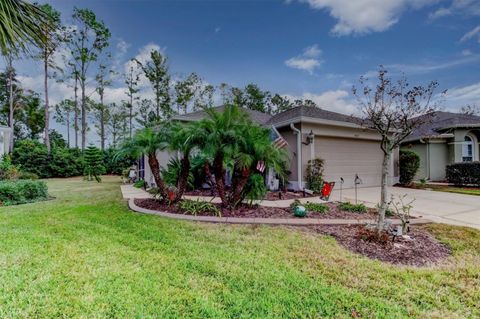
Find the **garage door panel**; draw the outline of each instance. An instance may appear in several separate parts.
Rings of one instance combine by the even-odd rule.
[[[345,188],[354,187],[354,182],[356,174],[361,178],[363,187],[380,185],[381,179],[381,168],[383,155],[378,142],[374,141],[325,137],[317,137],[315,140],[315,152],[317,157],[324,159],[325,163],[324,178],[328,181],[334,181],[339,182],[343,176]]]

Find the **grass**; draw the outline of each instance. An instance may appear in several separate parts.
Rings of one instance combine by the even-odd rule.
[[[119,196],[120,178],[106,177],[101,184],[75,179],[56,179],[48,181],[50,192],[57,199],[45,202],[0,208],[0,318],[30,317],[47,318],[70,317],[97,318],[112,317],[139,318],[350,318],[356,313],[365,318],[475,318],[480,316],[480,230],[434,224],[428,227],[438,238],[452,247],[454,255],[442,265],[430,268],[399,267],[368,259],[351,253],[340,247],[333,238],[296,228],[207,224],[173,220],[130,212]]]
[[[436,191],[455,193],[463,194],[480,196],[480,188],[476,188],[460,187],[449,186],[435,185],[427,184],[426,187]]]

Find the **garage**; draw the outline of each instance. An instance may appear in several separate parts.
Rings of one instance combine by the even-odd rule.
[[[339,183],[342,176],[344,180],[343,188],[350,188],[354,187],[355,176],[358,175],[362,182],[358,187],[366,187],[379,186],[381,183],[381,170],[383,158],[383,154],[378,141],[318,136],[315,139],[315,156],[324,160],[324,179],[327,181],[334,181]]]

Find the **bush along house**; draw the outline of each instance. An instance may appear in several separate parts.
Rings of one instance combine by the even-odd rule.
[[[402,144],[402,149],[408,149],[413,151],[419,155],[420,159],[420,167],[416,175],[415,179],[419,180],[423,179],[431,181],[442,181],[446,180],[446,170],[447,166],[460,163],[464,163],[479,162],[480,116],[437,111],[439,112],[434,112],[432,120],[415,130]],[[475,167],[468,164],[461,166],[470,167]]]
[[[383,154],[380,148],[380,135],[374,131],[363,127],[359,124],[361,120],[348,115],[324,110],[316,107],[298,106],[273,116],[253,110],[245,109],[251,120],[262,126],[272,129],[272,142],[286,148],[290,158],[289,177],[286,185],[288,189],[299,190],[306,188],[305,174],[309,160],[322,159],[324,164],[323,179],[329,182],[336,182],[338,186],[343,179],[343,188],[354,188],[356,180],[359,187],[369,187],[380,186]],[[392,155],[388,185],[399,183],[399,154],[398,150]],[[172,120],[185,121],[198,121],[208,116],[203,110],[182,115],[175,116]],[[268,171],[266,181],[267,186],[272,190],[278,189],[280,183],[273,172]],[[166,165],[171,157],[176,155],[165,152],[158,152],[157,156],[162,166]],[[145,163],[144,175],[146,183],[153,185],[153,177],[147,163]],[[216,107],[217,112],[222,112],[223,107]]]

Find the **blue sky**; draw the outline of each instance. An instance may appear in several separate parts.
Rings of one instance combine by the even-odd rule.
[[[450,89],[444,106],[448,109],[459,108],[465,104],[478,102],[480,97],[480,0],[341,0],[239,1],[226,0],[207,1],[77,0],[47,1],[61,11],[66,24],[74,6],[91,8],[112,31],[112,50],[119,72],[130,58],[144,54],[152,48],[159,47],[168,55],[172,72],[180,76],[195,71],[208,83],[217,85],[223,82],[236,86],[242,86],[252,82],[269,91],[296,97],[311,98],[324,108],[352,114],[356,105],[350,95],[351,86],[356,83],[360,75],[371,75],[381,63],[395,75],[404,72],[412,84],[421,84],[433,80],[439,80],[442,89]],[[41,69],[26,60],[17,64],[25,84],[39,91],[37,77]],[[124,99],[121,80],[110,91],[112,100]],[[70,92],[52,84],[53,99],[60,99]],[[144,94],[149,95],[147,85]]]

